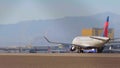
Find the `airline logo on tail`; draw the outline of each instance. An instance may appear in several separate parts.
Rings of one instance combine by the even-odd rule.
[[[103,34],[104,37],[108,37],[108,31],[109,21],[109,17],[108,15],[107,20],[104,25],[104,29]]]

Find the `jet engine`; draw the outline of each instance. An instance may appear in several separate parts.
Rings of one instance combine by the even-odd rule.
[[[70,51],[75,51],[76,49],[75,45],[74,47],[73,45],[70,49]]]

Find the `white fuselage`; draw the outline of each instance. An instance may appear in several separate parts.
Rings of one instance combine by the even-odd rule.
[[[102,47],[106,42],[106,40],[107,42],[109,38],[105,37],[93,36],[91,36],[95,38],[88,37],[78,36],[79,37],[75,37],[72,42],[72,44],[81,45],[79,46],[86,47]],[[96,40],[96,38],[97,38],[97,39]],[[100,40],[101,39],[103,40]]]

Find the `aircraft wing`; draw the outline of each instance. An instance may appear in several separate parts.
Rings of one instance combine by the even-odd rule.
[[[44,36],[45,40],[49,43],[56,44],[68,45],[72,45],[77,46],[84,48],[88,48],[86,47],[81,46],[83,45],[79,45],[67,43],[55,42],[51,42],[53,41],[48,40],[48,38]]]
[[[109,51],[119,51],[120,53],[120,49],[112,49]]]
[[[104,52],[117,52],[115,53],[120,52],[120,49],[106,49],[108,50],[104,50]]]
[[[112,41],[114,40],[107,42],[109,43],[120,43],[120,41]]]
[[[120,38],[115,38],[113,39],[109,39],[111,40],[107,43],[120,43]]]

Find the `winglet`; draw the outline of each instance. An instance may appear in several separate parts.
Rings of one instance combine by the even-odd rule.
[[[45,40],[50,43],[51,43],[51,40],[50,42],[46,36],[44,36]]]
[[[57,42],[53,42],[49,40],[48,39],[46,36],[44,36],[45,40],[49,43],[57,44],[61,44]]]
[[[109,22],[109,15],[107,18],[107,22]]]

